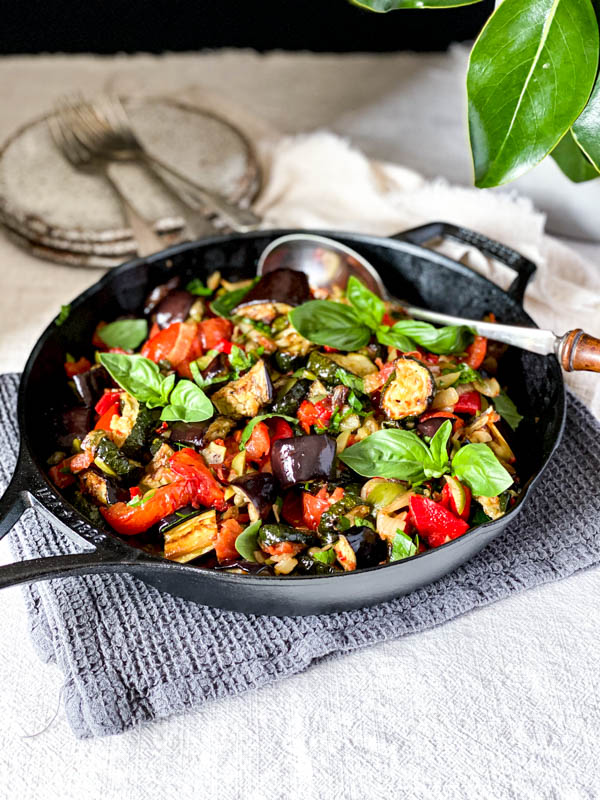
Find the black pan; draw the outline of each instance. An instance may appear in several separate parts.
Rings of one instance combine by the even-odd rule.
[[[300,615],[349,609],[373,604],[412,591],[443,576],[470,559],[516,519],[560,439],[564,423],[565,397],[561,371],[555,356],[540,356],[511,348],[501,362],[500,380],[509,384],[511,395],[525,418],[519,427],[516,448],[520,475],[527,486],[518,503],[502,519],[479,526],[457,540],[412,558],[386,566],[329,576],[301,577],[263,577],[231,574],[175,563],[143,552],[107,530],[96,529],[64,499],[46,477],[46,458],[54,449],[52,419],[68,400],[66,382],[61,379],[66,352],[86,351],[97,321],[128,313],[139,313],[149,289],[176,274],[205,277],[216,268],[229,280],[252,276],[262,249],[275,238],[292,231],[271,231],[229,235],[181,245],[144,259],[138,259],[112,271],[72,302],[70,317],[59,327],[52,323],[40,337],[27,362],[20,384],[18,407],[21,448],[13,480],[0,502],[0,538],[6,534],[28,506],[39,510],[72,540],[89,548],[86,553],[38,559],[0,567],[0,587],[39,580],[101,572],[129,572],[156,588],[208,605],[250,613],[284,615]],[[521,255],[476,233],[444,223],[434,223],[388,239],[365,235],[314,231],[335,238],[359,252],[377,268],[392,294],[434,310],[477,319],[492,309],[501,322],[535,325],[522,308],[523,293],[536,267]],[[475,246],[514,269],[517,275],[506,292],[463,265],[424,248],[420,244],[437,236],[447,236]]]

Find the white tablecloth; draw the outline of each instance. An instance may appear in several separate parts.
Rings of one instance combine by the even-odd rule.
[[[199,797],[240,798],[454,798],[592,798],[600,795],[598,675],[600,671],[600,569],[522,594],[431,631],[318,665],[308,672],[269,688],[209,705],[199,712],[105,740],[76,741],[60,710],[48,730],[32,738],[24,738],[42,730],[59,706],[61,675],[55,667],[41,665],[31,645],[19,589],[5,590],[0,596],[2,747],[0,751],[0,798],[176,798]],[[25,58],[0,61],[1,136],[46,108],[60,95],[73,88],[166,91],[200,81],[242,103],[270,123],[291,132],[325,125],[350,135],[361,127],[361,142],[372,156],[391,157],[396,132],[381,123],[400,84],[407,89],[407,74],[420,86],[441,76],[459,92],[461,73],[452,57],[376,56],[326,57],[225,53],[216,55],[122,58]],[[36,262],[0,238],[0,370],[20,369],[32,343],[59,306],[97,278],[99,274]],[[465,145],[454,109],[442,104],[442,94],[434,116],[448,122],[439,152],[457,153]],[[415,117],[428,117],[415,94]],[[411,119],[402,119],[403,138],[411,132]],[[9,561],[7,542],[1,542],[0,558]],[[597,258],[597,248],[587,245],[581,251]],[[416,126],[410,135],[416,140],[423,132]]]

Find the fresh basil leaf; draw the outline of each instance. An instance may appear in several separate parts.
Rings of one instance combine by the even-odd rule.
[[[364,383],[363,379],[359,376],[353,374],[339,367],[335,374],[336,381],[358,393],[365,394]]]
[[[311,555],[313,559],[322,563],[330,565],[335,563],[336,558],[336,554],[333,549],[325,550],[318,550],[314,549],[310,555]]]
[[[352,4],[375,12],[382,13],[402,9],[437,9],[450,8],[469,5],[481,2],[481,0],[351,0]]]
[[[431,352],[439,354],[462,353],[473,340],[473,332],[466,326],[446,326],[439,328],[425,322],[414,320],[401,320],[390,329],[389,333],[397,332],[407,337]]]
[[[446,420],[436,432],[429,443],[429,447],[433,464],[435,465],[433,469],[425,470],[432,473],[427,477],[440,477],[445,473],[449,458],[448,457],[447,443],[452,431],[452,424],[450,420]]]
[[[199,387],[191,381],[183,379],[179,381],[172,391],[169,399],[170,403],[162,412],[161,419],[167,421],[180,420],[186,422],[199,422],[210,418],[214,414],[214,409],[210,400]]]
[[[255,426],[266,419],[276,417],[281,418],[288,422],[298,425],[298,421],[296,418],[277,413],[268,413],[266,414],[257,416],[250,421],[245,427],[242,432],[242,435],[239,442],[239,449],[243,450],[253,431]]]
[[[186,291],[196,296],[206,297],[212,295],[213,291],[209,288],[198,278],[193,278],[186,286]]]
[[[151,408],[159,406],[167,406],[169,402],[169,397],[174,385],[176,375],[173,373],[162,380],[160,392],[160,402],[147,402],[147,405]]]
[[[467,484],[475,496],[494,497],[510,487],[513,483],[513,478],[502,465],[493,452],[485,443],[467,444],[460,449],[452,459],[452,472],[463,482]]]
[[[102,353],[99,358],[101,363],[120,387],[126,391],[136,399],[153,407],[164,404],[162,390],[163,378],[157,365],[153,362],[139,355],[130,355],[114,353]]]
[[[146,338],[148,334],[148,322],[144,319],[126,319],[115,321],[106,325],[97,332],[99,337],[108,347],[120,348],[128,350],[135,350]]]
[[[383,301],[371,291],[354,276],[351,275],[348,281],[346,292],[347,298],[356,311],[358,318],[370,328],[374,329],[380,324],[385,312],[385,306]]]
[[[417,547],[410,537],[399,529],[396,533],[392,542],[392,549],[390,557],[390,563],[408,558],[416,554],[417,552]]]
[[[410,352],[415,350],[416,345],[412,340],[398,330],[395,330],[395,326],[391,328],[388,326],[379,326],[376,331],[376,336],[379,343],[393,347],[394,347],[403,352]]]
[[[469,366],[468,364],[461,362],[456,367],[448,368],[447,372],[460,372],[460,375],[454,385],[459,385],[476,381],[481,381],[482,377],[480,373]]]
[[[495,186],[517,178],[539,163],[555,146],[584,109],[595,81],[598,64],[598,26],[592,4],[587,0],[541,0],[533,4],[529,0],[505,0],[495,10],[477,40],[471,53],[467,80],[470,134],[476,185],[481,188]]]
[[[569,130],[552,151],[551,155],[562,171],[571,181],[578,183],[588,181],[599,177],[599,172],[581,148],[574,137],[572,130]]]
[[[257,283],[260,278],[256,277],[249,285],[223,294],[218,297],[210,303],[211,310],[217,315],[223,317],[229,317],[234,309],[241,301],[250,290]]]
[[[69,303],[65,305],[61,305],[60,311],[55,320],[55,325],[59,327],[64,323],[69,316],[71,311],[71,307]]]
[[[485,514],[485,513],[480,505],[476,510],[471,520],[471,525],[474,526],[487,523],[487,522],[491,521],[491,517]]]
[[[500,394],[492,400],[495,409],[511,428],[515,431],[523,418],[523,417],[518,411],[514,403],[503,390]]]
[[[357,473],[366,477],[374,477],[395,478],[415,483],[424,479],[425,475],[424,466],[431,463],[430,453],[426,444],[413,432],[396,429],[388,429],[375,432],[348,448],[339,456],[340,460]]]
[[[255,363],[256,359],[250,354],[245,353],[242,349],[234,344],[231,349],[231,351],[228,356],[229,361],[232,367],[238,375],[242,372],[247,370]]]
[[[243,559],[251,562],[255,562],[254,552],[260,549],[258,543],[258,534],[262,525],[262,520],[259,519],[247,526],[238,536],[235,541],[235,548]]]
[[[314,300],[301,305],[289,312],[289,320],[296,331],[305,338],[318,345],[327,346],[346,351],[355,351],[368,344],[371,337],[371,330],[360,321],[355,310],[351,307],[342,303],[324,300]]]

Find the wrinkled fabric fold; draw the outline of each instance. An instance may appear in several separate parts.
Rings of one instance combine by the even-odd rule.
[[[600,562],[600,425],[577,399],[569,395],[567,422],[563,439],[551,463],[516,522],[472,561],[434,584],[394,601],[355,611],[320,616],[279,618],[250,616],[209,608],[164,594],[127,575],[98,575],[48,581],[24,588],[32,638],[42,660],[57,663],[65,677],[64,693],[66,714],[77,737],[89,737],[119,733],[137,725],[195,709],[206,702],[264,686],[304,670],[318,660],[431,628],[465,613],[537,585],[563,578]],[[40,514],[29,510],[10,535],[15,558],[23,559],[78,551]],[[15,412],[18,375],[0,376],[0,484],[5,489],[16,460],[18,437]]]

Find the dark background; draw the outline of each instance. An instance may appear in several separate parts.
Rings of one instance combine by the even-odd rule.
[[[261,51],[277,49],[325,51],[443,50],[452,42],[474,38],[493,9],[493,0],[462,8],[441,10],[401,10],[384,15],[372,13],[351,5],[345,0],[201,0],[4,0],[0,22],[0,54],[52,52],[94,52],[98,53],[131,52],[193,51],[205,48],[250,47]]]

